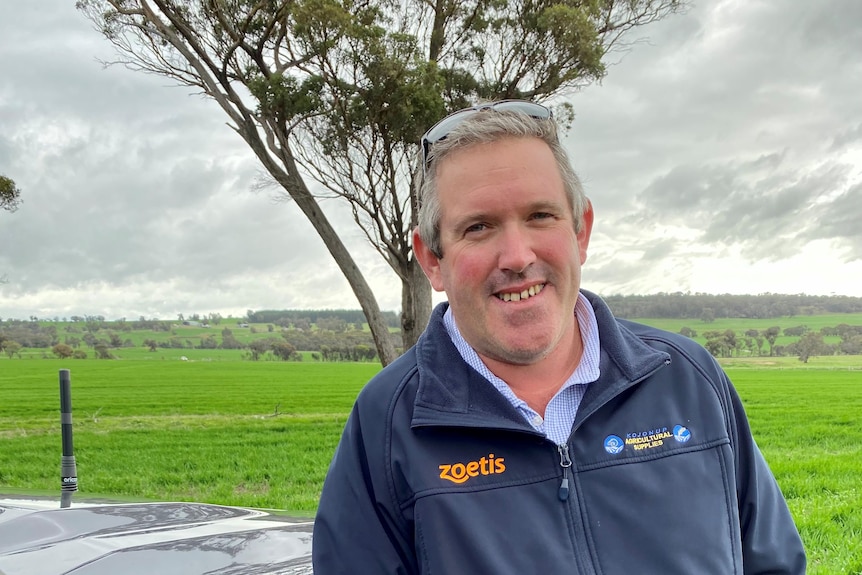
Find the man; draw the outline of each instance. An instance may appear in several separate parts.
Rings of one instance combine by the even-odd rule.
[[[703,348],[683,337],[614,318],[601,298],[580,289],[580,269],[586,258],[594,214],[557,136],[557,127],[547,108],[531,102],[503,101],[463,110],[443,119],[422,138],[419,226],[413,235],[414,251],[434,289],[445,291],[448,301],[438,306],[417,345],[379,373],[359,394],[324,484],[314,531],[313,552],[315,574],[660,574],[804,574],[805,557],[800,538],[777,485],[752,438],[741,404],[723,371]]]

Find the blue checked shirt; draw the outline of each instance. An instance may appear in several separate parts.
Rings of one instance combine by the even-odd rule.
[[[492,384],[516,409],[532,427],[558,445],[567,443],[578,408],[588,384],[598,379],[600,372],[599,368],[600,346],[598,327],[593,308],[584,295],[579,293],[575,308],[575,315],[579,325],[584,351],[578,366],[548,403],[544,417],[529,407],[526,402],[517,397],[505,381],[494,375],[460,333],[457,327],[450,307],[444,315],[444,324],[452,341],[465,361]]]

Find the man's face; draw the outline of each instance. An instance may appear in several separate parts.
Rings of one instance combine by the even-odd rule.
[[[437,167],[437,183],[441,208],[440,232],[443,257],[438,259],[414,232],[414,250],[434,289],[446,292],[458,327],[465,339],[482,357],[510,364],[534,364],[562,345],[571,345],[575,332],[574,310],[580,283],[580,268],[585,260],[592,222],[592,208],[585,214],[583,229],[576,235],[572,213],[552,150],[538,138],[513,138],[472,146],[447,155]]]

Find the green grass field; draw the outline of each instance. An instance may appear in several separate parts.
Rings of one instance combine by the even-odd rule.
[[[0,486],[51,490],[58,484],[59,368],[71,368],[76,450],[82,492],[191,500],[287,509],[309,513],[315,508],[323,476],[353,400],[361,387],[380,367],[376,364],[258,362],[6,360],[0,366]]]
[[[774,326],[779,326],[782,330],[803,325],[816,332],[825,327],[835,327],[841,324],[845,324],[857,326],[862,324],[862,314],[822,314],[820,315],[784,317],[764,319],[732,318],[719,318],[711,322],[704,322],[699,319],[632,318],[635,321],[675,333],[679,333],[683,327],[687,327],[697,332],[695,340],[702,344],[707,340],[702,333],[709,331],[719,331],[723,332],[729,329],[734,331],[740,336],[750,329],[762,331]],[[798,337],[781,335],[776,340],[776,345],[785,346],[799,339]],[[840,342],[840,337],[824,337],[826,343],[834,344]],[[768,351],[768,346],[764,345],[764,349]]]
[[[0,359],[0,489],[59,491],[60,443],[58,369],[71,368],[76,450],[81,495],[104,495],[199,501],[281,509],[309,515],[314,511],[328,463],[356,394],[379,368],[377,364],[254,362],[192,356],[193,350],[179,350],[159,361],[161,353],[121,361]],[[862,357],[838,356],[802,363],[793,358],[724,359],[725,367],[741,394],[755,436],[782,487],[809,552],[810,574],[862,574]],[[191,361],[172,359],[182,353]]]
[[[718,318],[709,323],[696,319],[633,318],[633,321],[644,323],[659,328],[678,333],[683,326],[687,326],[699,332],[710,330],[721,330],[732,329],[740,333],[750,329],[763,330],[775,325],[782,329],[804,325],[815,331],[819,331],[822,327],[834,327],[840,324],[857,325],[862,325],[862,314],[853,313],[845,314],[823,314],[808,316],[797,316],[760,319],[738,318]]]

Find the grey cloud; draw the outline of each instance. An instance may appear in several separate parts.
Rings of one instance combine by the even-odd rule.
[[[810,223],[806,213],[816,202],[845,185],[849,170],[848,166],[833,164],[808,174],[798,175],[794,179],[788,178],[782,183],[781,178],[756,186],[751,197],[739,202],[737,209],[725,211],[706,232],[704,237],[707,241],[717,238],[744,243],[755,243],[761,240],[782,236],[792,238],[802,232]]]
[[[802,236],[807,239],[840,239],[842,245],[846,248],[845,255],[845,261],[853,261],[862,259],[862,184],[855,184],[832,200],[812,207],[808,215],[812,223]]]
[[[598,247],[590,250],[589,258],[583,269],[585,287],[589,288],[589,284],[597,284],[614,293],[623,293],[627,292],[646,293],[657,269],[662,269],[661,281],[667,281],[673,277],[680,279],[687,275],[689,266],[686,261],[698,250],[674,237],[663,237],[643,238],[636,241],[638,226],[614,226],[615,237],[608,237],[601,233],[595,234],[592,243]]]
[[[638,261],[621,261],[610,254],[610,257],[597,257],[587,263],[583,270],[582,286],[586,289],[605,295],[633,293],[643,294],[664,291],[689,291],[688,281],[690,274],[690,263],[684,258],[674,258],[665,260],[659,268],[654,262]]]
[[[21,183],[28,190],[26,207],[0,231],[0,239],[16,243],[17,249],[1,258],[14,283],[68,285],[76,282],[101,280],[121,283],[130,277],[171,277],[208,274],[223,267],[228,275],[255,268],[265,270],[317,253],[324,257],[321,242],[292,205],[273,207],[267,197],[248,193],[258,164],[224,125],[210,122],[208,129],[214,132],[208,139],[183,132],[183,125],[162,131],[147,129],[124,144],[122,134],[103,125],[39,158],[30,158],[45,171],[35,167]],[[175,141],[176,155],[165,155],[164,141]],[[54,234],[64,238],[60,243],[43,241]],[[152,150],[157,147],[162,151],[156,162]],[[279,249],[280,242],[289,244],[293,249]],[[290,220],[298,218],[299,224],[289,225]]]
[[[859,235],[858,217],[860,208],[851,209],[851,205],[858,194],[856,188],[834,200],[828,199],[846,186],[853,169],[848,165],[829,163],[805,171],[793,165],[781,154],[770,154],[748,161],[698,165],[681,165],[658,177],[636,196],[637,206],[616,220],[616,225],[655,230],[659,227],[671,225],[698,231],[699,241],[706,245],[741,245],[745,256],[755,261],[762,259],[776,260],[797,254],[799,243],[807,237],[823,238],[852,243]],[[828,226],[819,222],[825,218],[811,215],[833,209],[841,216],[831,218]],[[812,235],[811,228],[817,228],[817,233]]]
[[[795,234],[803,222],[803,214],[817,198],[821,197],[846,179],[847,168],[842,166],[832,166],[820,172],[782,181],[782,177],[768,179],[750,186],[740,182],[738,187],[729,194],[726,202],[717,203],[715,213],[704,233],[703,239],[708,242],[716,241],[733,242],[755,242],[780,235]]]
[[[852,144],[862,141],[862,122],[852,127],[848,128],[840,132],[835,136],[829,149],[829,151],[834,152],[841,151]]]
[[[768,179],[764,180],[762,174],[773,174],[783,163],[783,155],[778,153],[761,156],[750,161],[737,161],[709,164],[684,164],[673,167],[670,171],[655,178],[643,191],[636,195],[644,221],[667,221],[683,224],[692,218],[712,215],[729,205],[733,209],[748,211],[751,207],[739,205],[739,201],[747,204],[752,198],[760,195],[750,180],[754,178],[761,179],[759,187],[768,187],[775,184]]]
[[[622,262],[618,260],[612,261],[593,257],[591,261],[584,268],[582,274],[582,287],[589,289],[598,289],[590,286],[603,286],[604,293],[625,293],[630,291],[632,282],[639,281],[649,277],[650,266],[643,262]],[[641,290],[635,290],[638,294]],[[599,259],[602,263],[597,263]]]
[[[797,36],[799,48],[811,51],[824,51],[845,58],[854,60],[858,59],[858,50],[853,48],[862,45],[862,29],[858,26],[862,19],[862,4],[855,0],[842,0],[831,2],[822,2],[802,3],[798,8],[801,12],[795,23],[803,32]]]
[[[667,172],[672,166],[711,156],[720,161],[730,148],[741,154],[779,153],[789,147],[797,154],[821,154],[833,137],[846,129],[848,119],[860,115],[856,96],[862,89],[859,59],[848,55],[862,45],[852,14],[858,13],[858,3],[739,3],[716,2],[697,4],[687,15],[670,18],[642,32],[657,40],[637,47],[612,69],[602,86],[592,87],[573,99],[578,116],[570,136],[576,164],[586,181],[601,185],[601,193],[591,193],[607,200],[609,208],[626,204],[632,190],[644,184],[635,175]],[[811,45],[808,37],[825,29],[831,36],[831,42]],[[665,36],[662,31],[685,29],[685,33]],[[831,132],[828,138],[811,136]],[[846,20],[831,14],[848,14]]]
[[[661,261],[674,253],[679,243],[678,240],[671,238],[660,238],[639,247],[642,251],[642,262],[647,263]]]

